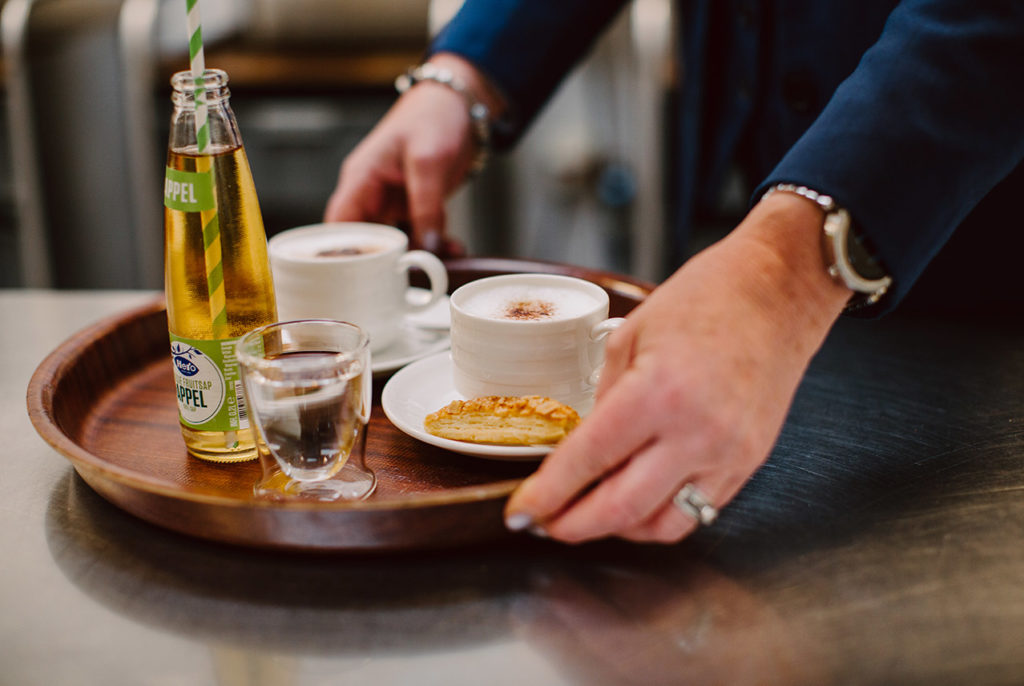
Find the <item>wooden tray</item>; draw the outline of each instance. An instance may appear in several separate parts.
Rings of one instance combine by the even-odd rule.
[[[506,497],[536,465],[493,461],[463,456],[416,441],[392,426],[378,404],[383,380],[375,380],[375,399],[369,427],[366,462],[379,478],[376,492],[365,501],[343,503],[283,503],[255,499],[251,487],[260,474],[257,462],[218,466],[188,456],[179,431],[168,350],[166,314],[162,300],[100,322],[74,335],[46,358],[31,377],[27,400],[31,421],[43,439],[70,460],[78,473],[96,492],[120,508],[154,524],[197,537],[241,545],[302,550],[349,551],[455,546],[503,536],[502,509]],[[589,279],[609,291],[612,316],[623,316],[651,290],[652,285],[609,273],[542,262],[496,259],[462,259],[447,262],[452,288],[479,277],[512,272],[540,272],[566,274]]]

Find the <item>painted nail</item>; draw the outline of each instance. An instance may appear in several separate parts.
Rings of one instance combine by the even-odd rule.
[[[549,538],[549,534],[542,526],[538,525],[533,525],[528,528],[529,533],[536,537],[544,539]]]
[[[533,519],[529,514],[520,512],[508,515],[505,520],[505,524],[508,529],[512,531],[520,531],[529,528],[533,523]]]

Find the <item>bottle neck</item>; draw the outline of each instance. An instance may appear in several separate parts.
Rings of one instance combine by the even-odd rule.
[[[172,115],[169,146],[173,152],[189,154],[200,154],[197,143],[196,126],[197,113],[204,109],[209,132],[209,145],[203,154],[218,154],[241,146],[241,140],[236,121],[229,103],[230,92],[227,86],[228,76],[223,70],[208,69],[200,80],[194,79],[189,71],[178,72],[171,78],[173,111]]]

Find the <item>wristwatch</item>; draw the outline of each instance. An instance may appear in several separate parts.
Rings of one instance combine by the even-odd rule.
[[[762,200],[776,192],[792,193],[813,202],[825,212],[822,239],[822,250],[827,272],[833,280],[853,290],[854,294],[843,310],[848,312],[877,303],[887,292],[892,283],[892,279],[881,264],[871,253],[853,227],[849,212],[837,204],[831,196],[820,193],[803,185],[780,183],[769,188],[763,196]]]

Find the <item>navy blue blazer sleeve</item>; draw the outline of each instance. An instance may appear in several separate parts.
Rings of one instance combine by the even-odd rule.
[[[512,108],[495,134],[494,147],[504,148],[515,142],[567,73],[585,53],[627,0],[467,0],[455,16],[432,41],[428,54],[444,51],[460,54],[481,69],[505,96]]]
[[[872,315],[893,308],[971,209],[1024,159],[1024,2],[1017,0],[904,0],[891,14],[878,41],[865,54],[854,72],[841,84],[823,111],[754,193],[755,201],[770,184],[793,181],[832,195],[852,216],[894,279],[893,290]]]

